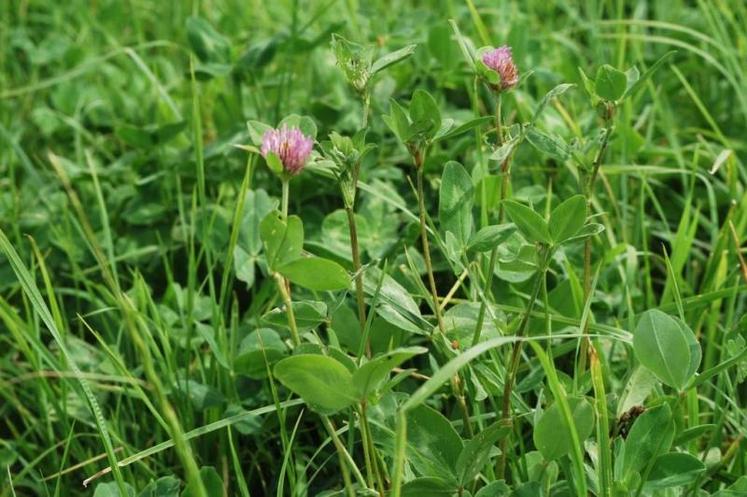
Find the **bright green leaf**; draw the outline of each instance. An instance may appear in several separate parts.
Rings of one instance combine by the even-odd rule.
[[[578,233],[585,224],[587,212],[587,203],[585,197],[581,195],[574,195],[557,206],[551,213],[549,223],[549,230],[554,243],[558,244],[572,237]]]
[[[541,414],[533,433],[534,444],[547,461],[551,461],[559,458],[571,452],[572,448],[572,440],[569,427],[557,402],[554,403]],[[594,412],[591,403],[584,398],[567,398],[580,443],[584,441],[591,435],[594,425]]]
[[[641,364],[653,372],[660,381],[678,390],[684,387],[694,372],[691,348],[694,338],[689,336],[693,332],[674,318],[658,310],[654,309],[645,312],[641,317],[634,334],[633,345],[636,356]]]
[[[661,455],[656,459],[646,482],[646,486],[650,488],[666,488],[687,485],[695,481],[706,469],[704,464],[699,459],[688,453],[681,453],[673,452]]]
[[[276,364],[274,370],[275,377],[284,385],[299,396],[313,409],[324,414],[332,414],[350,406],[358,400],[358,396],[353,384],[352,375],[348,369],[338,361],[328,356],[313,354],[300,354],[283,359]]]
[[[512,200],[506,200],[504,203],[505,210],[510,219],[515,223],[528,242],[541,242],[547,244],[552,244],[552,238],[547,224],[543,218],[531,208]]]
[[[613,102],[619,100],[623,95],[627,87],[627,78],[624,72],[620,71],[609,65],[605,64],[598,68],[595,80],[595,87],[597,95],[605,100]]]
[[[308,289],[318,291],[329,291],[345,289],[349,287],[350,283],[350,277],[345,269],[334,261],[319,257],[313,256],[311,257],[302,257],[286,263],[276,269],[278,272],[287,278],[293,283]]]
[[[361,366],[353,375],[353,382],[361,398],[366,398],[371,393],[377,389],[388,376],[391,370],[416,355],[428,352],[428,349],[421,347],[408,347],[393,350],[371,360]]]
[[[298,258],[302,250],[304,237],[302,220],[297,216],[290,216],[284,220],[279,212],[271,212],[262,221],[260,225],[260,237],[265,245],[265,250],[267,262],[271,269],[275,270],[279,267]]]

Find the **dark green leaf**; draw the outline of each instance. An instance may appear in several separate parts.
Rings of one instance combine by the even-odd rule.
[[[456,482],[455,464],[462,450],[462,441],[450,422],[439,412],[429,407],[422,405],[409,411],[407,415],[408,425],[407,429],[408,443],[407,453],[410,463],[421,475],[442,478],[452,482]]]
[[[465,246],[472,233],[473,225],[472,210],[474,199],[474,189],[470,175],[461,164],[454,161],[450,161],[445,164],[439,195],[439,218],[442,230],[454,234],[461,247]]]
[[[234,370],[238,373],[257,379],[265,378],[267,375],[267,364],[272,365],[286,355],[287,351],[287,347],[275,330],[268,328],[260,328],[246,336],[241,342],[237,356],[234,362]]]
[[[484,252],[491,250],[507,240],[516,229],[515,224],[503,224],[499,225],[493,225],[487,226],[481,229],[471,237],[467,245],[467,251]]]
[[[569,453],[572,449],[572,442],[569,427],[557,402],[555,402],[541,414],[533,433],[534,444],[548,462],[557,459]],[[594,412],[591,403],[584,398],[567,398],[580,443],[584,441],[591,435],[594,425]]]
[[[361,398],[366,398],[379,387],[388,376],[391,370],[416,355],[428,352],[428,349],[421,347],[408,347],[393,350],[375,358],[362,365],[353,375],[353,382]]]
[[[575,84],[562,83],[556,86],[547,93],[542,99],[538,105],[536,110],[532,117],[530,122],[534,124],[544,109],[551,100],[561,95],[567,91],[575,86]]]
[[[441,117],[439,108],[435,100],[431,94],[424,90],[418,89],[413,94],[409,110],[410,118],[414,126],[421,130],[429,137],[433,137],[439,129],[441,125]]]
[[[199,474],[208,496],[219,496],[223,494],[223,481],[221,477],[214,467],[210,466],[203,466],[200,470]],[[196,497],[200,495],[194,487],[190,484],[188,484],[182,493],[182,497]]]
[[[189,17],[186,22],[186,26],[187,38],[192,49],[202,62],[227,63],[230,61],[230,43],[224,36],[215,30],[212,25],[202,18],[196,17]]]
[[[138,497],[179,497],[180,481],[172,476],[165,476],[149,483],[138,495]]]
[[[669,51],[659,59],[636,80],[633,84],[629,86],[625,93],[626,97],[633,94],[638,91],[653,74],[655,72],[660,68],[663,63],[676,53],[676,51]]]
[[[286,219],[283,219],[279,212],[272,212],[263,219],[260,225],[260,236],[265,246],[265,251],[267,262],[271,269],[276,270],[280,267],[300,257],[304,239],[303,226],[301,219],[297,216],[290,216]]]
[[[656,459],[646,482],[646,486],[650,488],[666,488],[687,485],[695,481],[706,469],[704,464],[698,459],[692,455],[687,453],[678,453],[675,452],[661,455]]]
[[[549,223],[549,230],[554,243],[558,244],[576,235],[583,226],[586,220],[587,210],[587,203],[584,195],[574,195],[557,206],[551,213]]]
[[[603,99],[612,102],[619,100],[623,95],[627,87],[627,78],[624,72],[620,71],[609,65],[605,64],[598,68],[595,80],[595,84],[596,94]]]
[[[353,383],[352,375],[348,369],[338,361],[328,356],[312,354],[300,354],[283,359],[276,364],[274,370],[275,377],[284,385],[299,396],[313,409],[324,414],[331,414],[351,406],[359,399]]]
[[[371,75],[373,75],[392,65],[397,63],[412,55],[417,47],[417,44],[410,44],[400,49],[385,55],[374,61],[370,69]]]
[[[350,283],[350,277],[345,269],[334,261],[319,257],[313,256],[311,257],[304,257],[288,262],[277,268],[278,272],[287,278],[293,283],[312,290],[319,291],[329,291],[345,289],[349,287]]]
[[[422,477],[411,480],[401,487],[401,495],[404,497],[447,496],[451,496],[455,494],[457,490],[454,484],[440,478],[432,477]]]
[[[658,310],[654,309],[645,312],[641,317],[634,334],[633,345],[636,356],[641,364],[653,372],[659,380],[675,389],[683,389],[694,372],[691,348],[694,337],[690,337],[692,331],[676,319]]]
[[[634,473],[640,472],[649,465],[660,455],[668,451],[673,440],[675,427],[670,407],[666,403],[647,410],[636,419],[624,443],[624,451],[622,465],[622,475],[624,480],[628,480]]]
[[[570,149],[563,139],[557,136],[547,134],[534,127],[529,127],[526,133],[526,137],[530,144],[534,146],[539,151],[559,160],[564,161],[568,159],[571,155]]]
[[[464,447],[457,460],[456,465],[457,476],[461,485],[465,486],[470,483],[489,462],[491,450],[497,441],[508,435],[511,431],[511,427],[503,422],[499,421],[481,431],[470,440],[465,443]]]
[[[515,223],[519,230],[529,242],[541,242],[547,244],[552,244],[552,238],[548,226],[544,219],[532,209],[515,201],[507,200],[504,203],[505,210],[510,219]]]

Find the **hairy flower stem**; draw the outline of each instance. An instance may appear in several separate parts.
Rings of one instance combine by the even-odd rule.
[[[520,363],[521,354],[523,347],[523,340],[519,340],[514,342],[509,363],[504,382],[504,390],[502,402],[502,421],[507,424],[511,422],[511,399],[514,385]],[[516,337],[524,337],[530,320],[531,313],[538,298],[543,285],[543,281],[546,276],[547,264],[549,256],[548,249],[543,246],[542,264],[536,278],[530,299],[519,326],[516,333]],[[510,436],[506,436],[501,442],[501,454],[497,468],[497,478],[502,479],[505,473],[508,451],[508,444]]]
[[[288,215],[289,193],[289,180],[283,178],[282,183],[282,195],[281,212],[283,219],[286,219]]]
[[[413,157],[417,171],[417,192],[419,207],[419,217],[420,223],[422,244],[428,279],[433,301],[432,305],[435,313],[440,333],[443,338],[447,338],[434,277],[429,245],[425,215],[426,215],[424,196],[423,177],[423,157],[420,151],[416,150]],[[464,388],[463,383],[457,374],[452,379],[452,390],[456,398],[463,416],[465,432],[469,435],[473,433],[464,393]]]
[[[286,308],[288,323],[294,345],[297,346],[301,344],[293,309],[289,283],[287,279],[278,273],[273,273],[280,293]],[[286,178],[282,183],[282,210],[281,212],[283,220],[287,220],[288,212],[289,182]]]
[[[349,231],[351,243],[351,248],[355,278],[356,302],[357,300],[358,315],[361,331],[362,338],[365,332],[366,320],[366,311],[364,295],[363,275],[361,270],[362,266],[360,256],[360,252],[355,215],[353,206],[346,207],[345,210],[347,215]],[[369,358],[371,355],[370,341],[368,339],[365,345],[366,354]]]
[[[488,265],[485,284],[485,298],[481,303],[472,342],[473,347],[479,342],[484,322],[487,304],[487,300],[491,295],[492,282],[494,269],[497,261],[498,249],[498,245],[491,250]],[[499,146],[503,144],[503,136],[501,94],[498,94],[496,105],[495,118],[495,129],[497,138],[497,142]],[[503,223],[503,206],[502,202],[505,197],[507,186],[502,186],[499,199],[499,223]],[[501,164],[501,170],[507,170],[512,156],[511,155]]]
[[[592,171],[589,176],[585,188],[585,193],[587,201],[587,211],[592,213],[592,205],[596,180],[600,168],[610,140],[612,119],[614,108],[608,108],[605,113],[605,132],[599,149],[592,165]],[[592,247],[592,237],[587,237],[584,243],[584,265],[583,280],[584,300],[588,301],[591,297]],[[582,342],[579,360],[578,369],[580,373],[585,372],[588,353],[589,341],[588,336]],[[583,330],[583,334],[588,334],[590,321],[587,320]]]
[[[445,328],[439,302],[433,271],[429,245],[426,221],[426,215],[423,182],[423,160],[421,152],[417,151],[414,155],[415,164],[417,171],[417,191],[419,206],[419,216],[423,254],[425,262],[428,280],[432,297],[432,304],[440,333],[445,337]]]

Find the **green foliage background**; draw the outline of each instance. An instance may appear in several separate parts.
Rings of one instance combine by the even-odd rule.
[[[614,478],[638,483],[618,495],[744,495],[747,461],[745,395],[746,296],[747,170],[744,166],[747,128],[747,6],[742,0],[432,1],[285,0],[281,1],[7,0],[0,2],[0,226],[5,234],[0,282],[0,495],[116,495],[130,485],[137,495],[313,495],[344,490],[339,461],[327,425],[280,382],[268,381],[266,365],[290,354],[286,313],[266,264],[259,222],[279,205],[281,185],[259,157],[239,147],[253,143],[246,121],[275,124],[292,113],[312,118],[322,141],[333,131],[351,136],[361,128],[362,103],[338,66],[330,43],[332,33],[370,47],[376,57],[416,43],[413,55],[379,73],[372,84],[367,141],[377,146],[362,164],[356,215],[370,305],[378,289],[390,305],[372,316],[369,329],[374,354],[409,346],[426,346],[387,366],[417,370],[371,406],[372,433],[384,467],[393,467],[397,408],[450,360],[469,349],[481,296],[471,275],[445,311],[452,351],[442,354],[430,339],[433,324],[420,241],[412,159],[382,118],[396,101],[406,106],[418,88],[432,94],[442,117],[460,123],[493,114],[495,99],[467,65],[449,20],[476,46],[509,44],[524,80],[501,101],[507,124],[529,122],[542,96],[562,82],[577,85],[549,103],[535,127],[591,156],[600,142],[601,115],[586,95],[579,68],[591,76],[604,64],[643,71],[668,52],[677,50],[637,92],[620,105],[589,215],[605,230],[593,239],[595,290],[586,316],[582,290],[583,245],[576,243],[557,252],[550,264],[546,301],[528,319],[529,335],[579,333],[588,318],[601,361],[598,371],[579,366],[580,340],[571,338],[524,348],[514,404],[517,420],[507,479],[516,495],[575,495],[574,460],[595,475],[600,466],[612,472],[611,461],[598,461],[599,432],[584,446],[583,462],[572,459],[570,438],[549,442],[569,449],[556,459],[540,449],[535,430],[540,413],[560,412],[557,393],[569,393],[574,418],[593,402],[598,429],[601,405],[607,410],[615,459]],[[447,161],[461,162],[475,185],[475,226],[497,224],[499,174],[496,162],[487,160],[496,141],[489,123],[432,147],[424,165],[426,205],[440,243],[439,198]],[[352,269],[344,205],[336,181],[316,162],[291,182],[290,212],[302,218],[305,250]],[[460,456],[468,437],[447,376],[408,413],[412,451],[407,479],[441,473]],[[308,354],[326,353],[348,366],[362,349],[353,292],[318,292],[293,288],[294,309]],[[580,192],[577,166],[563,153],[524,143],[514,152],[511,196],[545,216],[560,202]],[[533,246],[515,238],[502,245],[483,340],[514,334],[532,290]],[[647,453],[619,455],[618,419],[634,404],[648,405],[646,424],[664,416],[672,451],[653,473],[664,486],[644,485]],[[505,352],[502,341],[464,369],[469,410],[482,430],[499,417]],[[632,339],[643,312],[655,308],[675,317],[671,341],[661,357],[647,356]],[[674,349],[695,350],[677,334],[683,324],[695,333],[703,353],[697,376],[666,373]],[[329,419],[364,472],[357,414],[345,411]],[[458,280],[445,247],[433,239],[436,285],[443,298]],[[494,479],[495,448],[482,463],[459,492],[475,492]],[[81,482],[113,461],[134,455],[135,462],[83,489]],[[451,494],[429,479],[412,485],[407,495]],[[547,433],[571,433],[567,418],[557,418]],[[487,448],[506,434],[493,427]],[[442,422],[446,439],[428,439]],[[593,495],[602,495],[595,476],[589,476]],[[482,495],[505,495],[496,484]],[[173,439],[175,449],[157,445]]]

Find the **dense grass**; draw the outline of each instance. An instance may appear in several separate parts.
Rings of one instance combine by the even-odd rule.
[[[747,267],[744,245],[747,235],[747,5],[741,0],[359,2],[355,0],[88,1],[8,0],[0,2],[0,250],[0,496],[355,495],[732,496],[747,495],[747,390]],[[258,152],[256,131],[296,114],[315,124],[317,144],[310,165],[290,182],[288,213],[303,221],[304,251],[326,259],[324,270],[302,282],[276,259],[261,221],[281,205],[282,185]],[[356,92],[336,59],[332,34],[365,47],[373,60],[416,43],[413,53],[376,74],[364,91]],[[477,75],[469,57],[470,47],[510,45],[522,79],[516,88],[499,94]],[[362,128],[372,149],[362,159],[355,203],[341,194],[330,132],[352,137]],[[603,64],[625,71],[636,66],[644,83],[616,103],[596,102],[585,89],[582,72],[594,79]],[[409,141],[396,126],[397,103],[416,117],[471,124],[467,131],[437,140],[426,130]],[[365,363],[378,365],[382,376],[363,394],[348,385],[352,373]],[[567,223],[590,236],[563,244],[558,233]],[[338,289],[330,273],[341,266],[344,289]],[[349,220],[357,224],[358,243],[351,247]],[[542,97],[562,83],[572,83],[544,102]],[[570,215],[549,214],[564,201]],[[474,232],[486,236],[475,249]]]

